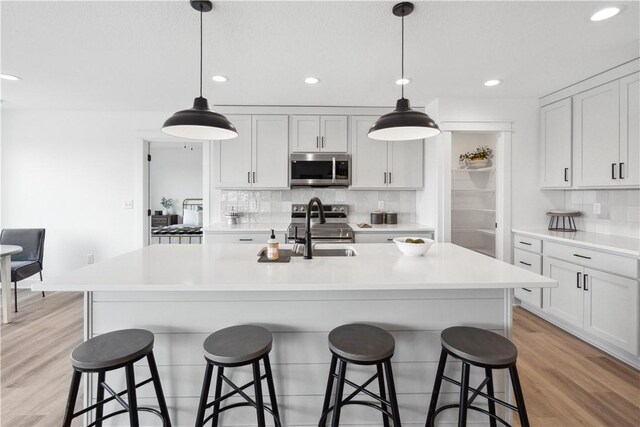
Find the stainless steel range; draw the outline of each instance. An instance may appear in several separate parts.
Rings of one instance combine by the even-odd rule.
[[[353,229],[347,224],[348,218],[348,206],[340,204],[326,205],[325,203],[324,208],[326,223],[320,225],[317,205],[312,205],[311,218],[311,237],[314,242],[349,243],[354,243],[354,236]],[[307,204],[294,204],[292,207],[291,217],[292,221],[288,228],[287,235],[287,240],[292,243],[295,239],[297,228],[297,237],[303,238],[306,231],[305,219],[306,215]]]

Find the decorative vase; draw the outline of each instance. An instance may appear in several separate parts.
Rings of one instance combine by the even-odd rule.
[[[162,211],[162,215],[168,215],[169,213],[167,208],[163,208]]]
[[[489,164],[489,160],[485,158],[486,159],[470,159],[467,164],[467,167],[471,169],[486,168]]]

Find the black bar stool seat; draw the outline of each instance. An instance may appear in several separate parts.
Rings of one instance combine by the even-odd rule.
[[[139,329],[128,329],[106,333],[90,339],[76,347],[71,354],[71,364],[73,368],[72,380],[63,423],[63,427],[69,427],[73,419],[95,409],[94,421],[91,426],[101,427],[104,420],[125,413],[129,413],[129,425],[135,427],[140,426],[138,411],[151,412],[161,419],[164,427],[171,427],[170,418],[153,353],[154,336],[150,331]],[[82,373],[98,373],[96,403],[75,413],[74,411]],[[138,407],[136,389],[150,382],[153,383],[160,410],[147,407]],[[126,390],[118,392],[114,391],[106,382],[106,373],[120,368],[125,368],[126,380]],[[146,357],[148,362],[151,377],[141,382],[136,384],[134,372],[134,364]],[[117,402],[124,408],[104,415],[104,405],[112,400]],[[103,397],[106,390],[111,396],[107,398]],[[121,397],[127,395],[126,401]]]
[[[281,426],[274,384],[269,358],[273,340],[271,332],[262,327],[253,325],[240,325],[222,329],[213,333],[206,338],[203,344],[204,355],[207,363],[195,426],[202,427],[211,419],[213,427],[217,427],[220,413],[230,409],[242,406],[251,406],[256,409],[257,417],[257,426],[265,427],[265,411],[271,414],[277,427]],[[253,380],[241,386],[236,385],[224,374],[225,368],[247,366],[252,365],[253,375]],[[262,393],[262,379],[266,379],[271,404],[271,408],[264,405]],[[217,368],[214,400],[209,403],[208,399],[214,368]],[[241,396],[246,401],[231,404],[221,407],[223,401],[235,395]],[[222,387],[224,381],[233,390],[222,396]],[[247,395],[244,390],[253,386],[255,391],[255,399]],[[263,362],[265,374],[261,375],[259,361]],[[206,411],[213,406],[213,412],[205,418]]]
[[[337,327],[329,333],[328,342],[332,357],[322,413],[319,423],[319,427],[324,426],[329,413],[333,412],[331,427],[339,426],[342,406],[351,405],[361,405],[370,407],[381,412],[384,426],[388,427],[391,418],[394,427],[400,427],[401,425],[393,375],[390,361],[395,351],[395,341],[392,335],[383,329],[375,326],[364,324],[348,324]],[[346,369],[348,363],[359,365],[376,365],[376,373],[361,385],[356,384],[346,378]],[[377,378],[379,395],[375,394],[365,388]],[[356,390],[343,399],[345,384]],[[374,400],[353,400],[361,393]],[[331,406],[331,400],[333,392],[334,379],[337,379],[334,402]],[[339,366],[337,374],[335,369],[339,361]],[[385,388],[385,375],[387,383]]]
[[[472,327],[456,326],[444,330],[441,334],[441,341],[442,349],[426,422],[426,427],[432,427],[436,416],[445,409],[459,408],[458,427],[466,426],[467,410],[473,410],[489,416],[491,427],[496,427],[498,422],[504,425],[510,426],[505,420],[496,415],[495,404],[499,404],[518,413],[522,427],[529,426],[523,395],[516,367],[517,353],[517,348],[509,339],[490,331]],[[512,405],[495,397],[492,369],[508,369],[517,406]],[[460,398],[458,404],[450,404],[437,408],[437,403],[441,386],[443,379],[460,387]],[[462,361],[462,374],[459,382],[444,375],[444,371],[448,355]],[[475,388],[469,386],[470,366],[485,368],[485,378],[479,386]],[[478,395],[488,400],[488,411],[472,405]],[[482,391],[486,385],[487,393]],[[469,390],[473,393],[469,399]]]

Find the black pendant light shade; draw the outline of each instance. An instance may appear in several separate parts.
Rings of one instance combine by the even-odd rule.
[[[211,1],[207,0],[191,0],[190,3],[193,8],[200,12],[200,96],[194,99],[194,103],[192,108],[176,112],[173,116],[166,120],[162,128],[162,132],[173,136],[192,139],[211,140],[224,140],[234,138],[238,136],[238,132],[232,123],[224,116],[210,110],[207,99],[202,96],[202,48],[203,44],[202,27],[202,13],[211,11],[213,7]]]
[[[224,116],[209,109],[207,98],[200,97],[195,98],[193,108],[176,112],[173,116],[166,120],[162,128],[164,133],[174,136],[193,139],[210,140],[224,140],[234,138],[238,136],[238,132],[232,123]]]
[[[427,138],[439,134],[440,130],[437,124],[426,114],[418,111],[412,110],[408,99],[404,98],[404,85],[402,85],[402,97],[397,102],[395,110],[380,117],[371,127],[368,134],[369,137],[376,140],[391,141],[406,141]],[[404,79],[404,17],[410,14],[414,8],[413,4],[409,2],[397,3],[393,8],[393,14],[402,18],[402,79]]]

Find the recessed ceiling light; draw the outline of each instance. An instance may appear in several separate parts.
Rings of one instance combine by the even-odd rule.
[[[594,13],[590,18],[590,20],[596,22],[601,21],[612,18],[613,17],[617,15],[621,10],[619,7],[608,7],[600,10]]]
[[[493,79],[485,82],[484,85],[488,87],[499,85],[501,82],[502,81],[497,79]]]
[[[212,78],[213,81],[218,82],[227,82],[228,80],[229,79],[225,76],[221,75],[214,75]]]
[[[412,81],[412,79],[408,78],[401,78],[395,81],[397,82],[394,82],[398,85],[406,85],[411,83]]]
[[[308,77],[303,81],[307,84],[309,84],[311,85],[319,83],[320,80],[318,78],[314,77]]]
[[[21,79],[20,77],[8,74],[0,74],[0,78],[4,80],[16,81]]]

